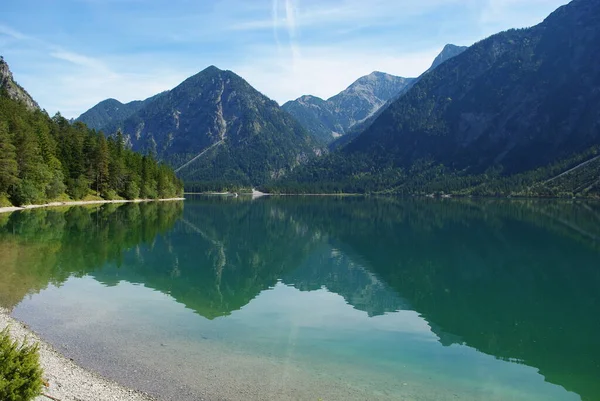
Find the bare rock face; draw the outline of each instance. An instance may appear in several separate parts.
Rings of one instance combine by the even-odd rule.
[[[23,103],[31,110],[39,109],[39,105],[35,102],[25,89],[15,82],[11,71],[8,65],[4,60],[4,58],[0,56],[0,90],[4,91],[10,98]]]

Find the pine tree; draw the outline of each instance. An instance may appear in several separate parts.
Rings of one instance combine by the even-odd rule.
[[[142,157],[142,172],[141,179],[142,183],[141,188],[141,197],[148,199],[153,199],[158,197],[157,188],[157,183],[155,179],[154,171],[156,164],[152,155],[148,155]]]
[[[96,162],[96,174],[97,172],[96,181],[96,190],[99,195],[103,195],[107,194],[109,187],[109,169],[110,157],[108,145],[107,141],[104,135],[100,134],[98,140],[98,145],[95,162]]]
[[[17,162],[16,149],[12,142],[11,136],[8,130],[8,125],[4,122],[0,120],[0,194],[6,194],[12,186],[18,185],[19,181],[18,174],[18,166]]]
[[[26,204],[43,203],[46,199],[45,187],[51,181],[52,175],[48,167],[44,162],[40,149],[37,137],[33,132],[33,128],[22,121],[18,119],[15,130],[15,140],[18,168],[20,181],[19,185],[13,188],[10,195],[12,201],[19,205]]]
[[[110,154],[109,175],[109,186],[120,195],[123,196],[126,186],[124,151],[124,144],[122,136],[121,137],[117,136],[116,138],[109,138],[108,142]]]

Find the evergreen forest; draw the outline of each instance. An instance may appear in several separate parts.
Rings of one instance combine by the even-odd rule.
[[[157,161],[152,155],[144,155],[134,152],[127,147],[123,137],[120,133],[108,138],[103,133],[90,129],[81,122],[72,123],[58,113],[52,118],[44,111],[28,109],[25,104],[12,99],[5,93],[0,93],[0,206],[39,204],[54,201],[85,200],[152,199],[177,197],[183,193],[183,185],[170,167]]]

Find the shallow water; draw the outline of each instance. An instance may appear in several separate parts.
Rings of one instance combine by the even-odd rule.
[[[195,197],[183,203],[169,203],[38,210],[0,216],[0,302],[66,354],[83,365],[123,383],[168,400],[226,399],[231,400],[600,400],[600,205],[592,203],[545,201],[446,201],[345,198],[263,198],[255,200]]]

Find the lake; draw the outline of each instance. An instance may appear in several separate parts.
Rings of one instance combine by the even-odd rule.
[[[0,215],[0,304],[78,364],[165,400],[541,400],[600,400],[600,204],[576,201],[494,200],[438,200],[336,197],[229,198],[197,196],[184,201],[33,210]]]

